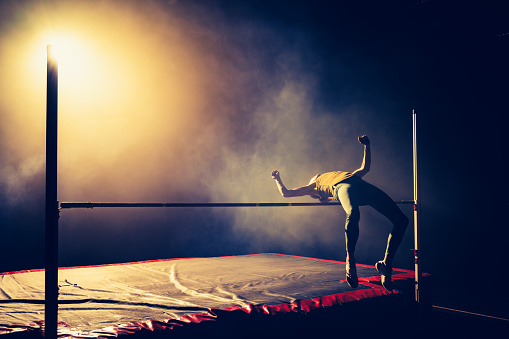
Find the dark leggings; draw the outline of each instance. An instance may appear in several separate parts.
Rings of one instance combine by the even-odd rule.
[[[392,261],[397,250],[402,240],[409,221],[408,219],[395,203],[385,192],[361,179],[360,177],[354,176],[336,185],[334,192],[334,198],[340,202],[346,213],[345,236],[347,252],[354,253],[357,241],[359,237],[359,225],[360,215],[359,206],[363,206],[368,205],[372,207],[391,221],[393,225],[391,232],[389,235],[386,250],[387,264],[392,265]]]

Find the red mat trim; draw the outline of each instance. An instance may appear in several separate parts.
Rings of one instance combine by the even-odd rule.
[[[293,257],[314,260],[335,263],[340,263],[345,264],[345,262],[336,260],[315,258],[302,256],[285,254],[275,253],[257,253],[253,254],[234,255],[228,256],[206,257],[195,257],[177,258],[157,259],[141,261],[121,263],[106,264],[90,265],[79,266],[65,267],[58,267],[59,270],[86,268],[101,267],[118,266],[127,265],[169,261],[191,259],[217,258],[249,256],[269,254],[276,255]],[[44,267],[39,269],[32,269],[15,271],[7,272],[0,272],[0,275],[7,275],[20,273],[24,273],[45,271]],[[404,272],[409,274],[414,275],[413,271],[404,269],[394,268],[393,271],[398,272]],[[373,267],[373,265],[357,264],[357,266],[362,267]]]
[[[256,253],[252,254],[247,254],[226,256],[208,257],[194,257],[176,258],[156,259],[140,261],[121,263],[91,265],[89,265],[66,267],[59,267],[58,270],[75,269],[82,268],[103,267],[116,266],[138,264],[179,260],[192,259],[219,258],[230,257],[234,257],[249,256],[271,254],[273,255],[286,256],[307,259],[328,262],[345,264],[345,262],[336,260],[315,258],[302,256],[285,254],[275,253]],[[15,271],[7,272],[0,272],[0,275],[7,275],[20,273],[24,273],[45,271],[44,267],[37,269],[32,269]],[[413,271],[397,268],[392,269],[398,272],[407,272],[413,274]],[[373,267],[373,265],[357,264],[357,266],[364,267]]]
[[[390,292],[378,285],[366,283],[365,285],[371,287],[370,289],[357,290],[326,296],[303,300],[296,301],[290,304],[268,305],[249,305],[245,307],[240,307],[234,306],[223,309],[210,309],[208,313],[194,314],[181,317],[177,319],[170,319],[163,321],[156,321],[150,320],[142,322],[136,322],[124,324],[102,330],[118,335],[132,334],[138,331],[148,330],[149,331],[159,331],[170,330],[192,323],[197,324],[208,321],[216,321],[223,316],[238,314],[251,315],[272,315],[294,313],[307,313],[317,309],[324,308],[346,303],[380,296],[398,294],[397,291]]]

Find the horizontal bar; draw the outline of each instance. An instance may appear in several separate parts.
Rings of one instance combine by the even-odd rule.
[[[299,206],[297,207],[306,206],[339,206],[341,203],[333,202],[324,204],[322,203],[119,203],[105,202],[99,203],[95,202],[62,202],[59,207],[63,209],[78,208],[114,207],[130,208],[131,207],[278,207]],[[414,204],[414,200],[394,201],[398,204]]]

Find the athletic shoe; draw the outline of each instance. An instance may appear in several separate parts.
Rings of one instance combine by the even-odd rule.
[[[392,269],[386,266],[386,264],[382,261],[378,261],[375,265],[376,270],[381,274],[381,282],[383,286],[386,290],[391,291],[393,290],[392,281]]]
[[[346,265],[346,280],[350,287],[355,288],[359,287],[358,286],[358,279],[355,262],[347,262]]]

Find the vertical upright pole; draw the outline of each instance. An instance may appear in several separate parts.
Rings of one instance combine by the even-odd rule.
[[[46,111],[47,115],[46,128],[46,174],[45,217],[45,326],[44,330],[45,338],[50,339],[57,339],[58,301],[58,214],[57,187],[57,133],[58,111],[58,64],[52,45],[47,45],[47,102]]]
[[[415,110],[412,111],[413,119],[413,175],[414,207],[414,246],[415,268],[415,299],[417,303],[422,304],[421,287],[422,277],[422,273],[420,253],[420,208],[421,204],[420,199],[419,180],[418,175],[418,165],[417,142],[417,119]]]

